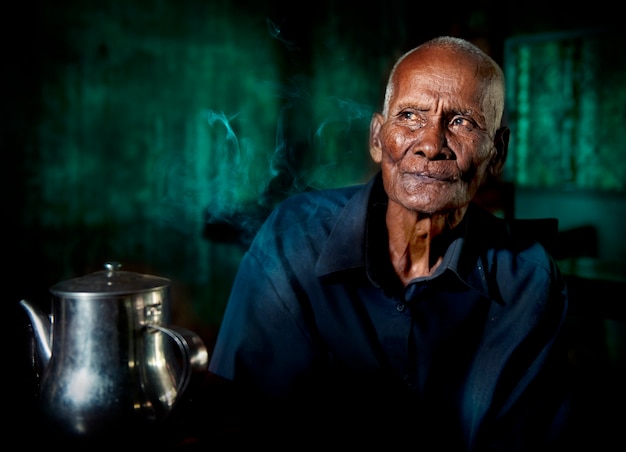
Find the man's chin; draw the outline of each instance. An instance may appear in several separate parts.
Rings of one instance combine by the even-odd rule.
[[[453,196],[445,195],[441,193],[424,195],[424,193],[418,193],[416,194],[407,194],[401,202],[402,205],[409,210],[431,215],[438,214],[447,214],[454,211],[465,208],[470,202],[465,197],[460,202],[458,196]]]

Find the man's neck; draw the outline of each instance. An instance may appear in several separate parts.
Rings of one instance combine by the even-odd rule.
[[[387,207],[386,222],[389,238],[389,254],[392,265],[396,273],[404,285],[416,278],[431,275],[441,263],[447,247],[442,241],[442,236],[460,223],[467,208],[452,213],[438,214],[423,214],[409,211],[391,201]]]

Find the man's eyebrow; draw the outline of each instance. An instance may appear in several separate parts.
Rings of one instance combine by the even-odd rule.
[[[427,111],[431,109],[432,108],[428,105],[414,101],[406,101],[408,102],[403,102],[396,105],[396,110],[400,110],[407,109],[407,108],[421,111]]]

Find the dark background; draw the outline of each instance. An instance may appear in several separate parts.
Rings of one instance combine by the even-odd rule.
[[[369,117],[380,104],[385,77],[393,61],[405,51],[427,39],[445,33],[475,41],[504,66],[506,40],[520,36],[590,29],[615,29],[618,14],[605,2],[594,2],[581,8],[572,3],[541,1],[418,2],[394,0],[381,2],[189,1],[24,1],[4,5],[2,51],[4,88],[0,137],[4,160],[3,234],[8,252],[3,279],[11,334],[9,372],[16,376],[16,398],[28,400],[35,383],[28,370],[27,319],[16,303],[25,297],[47,309],[51,284],[102,269],[103,262],[117,260],[127,269],[172,278],[174,322],[199,332],[210,347],[218,327],[235,270],[255,228],[275,203],[292,192],[361,182],[373,171],[366,148]],[[600,414],[592,437],[607,445],[618,421],[608,411],[624,411],[620,379],[624,374],[624,330],[622,313],[623,279],[613,286],[572,279],[577,292],[577,310],[570,321],[572,361],[584,387],[590,390],[580,397]],[[552,190],[529,190],[514,186],[514,216],[560,218],[562,230],[590,223],[598,225],[600,246],[591,257],[622,263],[624,193],[567,192],[564,198]],[[615,158],[623,161],[625,150],[615,149]],[[592,213],[587,206],[606,206]]]

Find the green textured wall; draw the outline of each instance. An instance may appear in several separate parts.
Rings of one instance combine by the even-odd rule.
[[[626,35],[614,30],[590,29],[571,32],[536,34],[511,38],[506,41],[505,63],[508,91],[508,118],[511,128],[510,159],[508,165],[511,180],[521,187],[561,188],[605,191],[609,193],[623,193],[626,189],[626,160],[615,157],[618,150],[626,149],[626,134],[622,125],[626,100]]]
[[[218,324],[239,259],[253,233],[274,203],[294,191],[356,183],[367,179],[373,171],[366,146],[369,119],[380,98],[380,80],[395,52],[363,44],[376,41],[373,36],[345,35],[345,23],[330,9],[284,7],[275,2],[174,2],[65,1],[24,6],[20,12],[25,25],[23,47],[15,54],[26,69],[15,83],[22,91],[16,104],[22,113],[18,136],[21,171],[14,192],[15,253],[10,254],[12,270],[17,274],[10,296],[34,298],[46,305],[49,285],[101,269],[105,261],[119,260],[125,269],[172,277],[177,321],[198,328]]]
[[[11,303],[28,296],[46,306],[51,284],[98,270],[108,260],[120,260],[125,268],[173,278],[177,322],[212,333],[219,322],[238,261],[256,227],[275,203],[292,192],[361,182],[373,173],[366,145],[370,114],[379,106],[385,76],[392,62],[405,50],[434,35],[451,33],[477,41],[501,61],[507,34],[533,31],[538,27],[533,8],[503,11],[484,1],[479,5],[422,5],[399,0],[382,2],[362,8],[330,0],[309,4],[281,1],[173,1],[43,1],[11,5],[4,18],[17,24],[14,31],[4,30],[6,91],[3,108],[2,145],[6,155],[5,204],[9,270],[5,273]],[[562,14],[539,25],[551,30],[550,20],[562,20]]]

